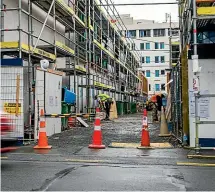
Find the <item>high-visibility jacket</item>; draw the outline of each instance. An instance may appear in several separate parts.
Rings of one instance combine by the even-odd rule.
[[[102,102],[106,101],[111,98],[110,97],[110,96],[106,94],[99,94],[98,96]]]

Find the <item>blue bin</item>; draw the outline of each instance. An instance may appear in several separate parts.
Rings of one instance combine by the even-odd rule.
[[[70,104],[75,104],[76,102],[76,94],[75,93],[71,91],[66,88],[62,88],[64,89],[63,100],[65,103]]]

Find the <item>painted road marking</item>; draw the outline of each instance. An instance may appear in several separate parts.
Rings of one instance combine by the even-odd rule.
[[[112,142],[109,146],[109,147],[116,148],[139,148],[141,149],[140,143],[122,143]],[[166,142],[164,143],[150,143],[150,147],[142,147],[145,148],[172,148],[172,145],[170,143]]]
[[[182,166],[195,166],[208,167],[215,167],[215,164],[200,163],[196,163],[186,162],[177,162],[177,165]]]
[[[80,162],[93,163],[101,163],[106,161],[100,160],[91,160],[77,159],[66,159],[66,161],[75,162]]]
[[[215,158],[215,155],[187,155],[188,158]]]
[[[31,153],[12,153],[10,154],[23,155],[46,155],[55,156],[59,156],[62,154],[52,154],[46,153],[48,154],[44,154],[40,153],[42,154],[33,152]]]
[[[8,157],[1,157],[1,159],[8,159]]]

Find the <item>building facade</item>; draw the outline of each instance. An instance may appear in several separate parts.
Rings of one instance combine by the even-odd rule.
[[[140,59],[140,66],[139,70],[143,72],[148,79],[148,91],[149,96],[158,93],[162,92],[163,93],[167,93],[167,86],[164,85],[167,83],[167,77],[168,71],[167,71],[173,63],[177,61],[177,58],[172,58],[173,54],[171,55],[172,60],[170,63],[170,48],[169,44],[170,40],[170,22],[161,23],[155,22],[151,20],[135,20],[128,14],[124,15],[120,15],[124,24],[126,25],[126,30],[123,32],[126,37],[134,40],[134,43],[130,45],[131,49],[139,52],[141,56]],[[172,39],[171,41],[175,46],[175,42],[179,42],[178,23],[172,23],[171,24]]]

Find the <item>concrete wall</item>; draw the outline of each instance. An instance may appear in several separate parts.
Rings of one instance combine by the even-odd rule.
[[[215,60],[213,59],[199,59],[199,64],[202,68],[200,75],[200,92],[204,92],[208,90],[209,94],[215,94],[215,86],[213,82],[214,82],[215,76],[215,70],[214,66]],[[206,147],[215,147],[215,126],[213,125],[208,125],[202,124],[200,125],[199,126],[199,131],[200,145]],[[191,101],[195,100],[190,94],[189,101],[190,104],[189,109],[189,114],[190,134],[190,146],[193,147],[195,146],[195,132],[196,134],[195,127],[195,118],[193,114],[194,111],[192,110],[193,108],[191,104]],[[205,118],[201,118],[200,120],[205,121],[215,121],[215,107],[214,109],[215,103],[215,98],[213,97],[214,98],[209,98],[209,104],[206,110],[208,109],[209,113],[209,117]],[[194,76],[192,70],[192,60],[189,60],[188,64],[189,82],[189,92],[193,91],[193,78]],[[201,110],[203,108],[197,107]]]

